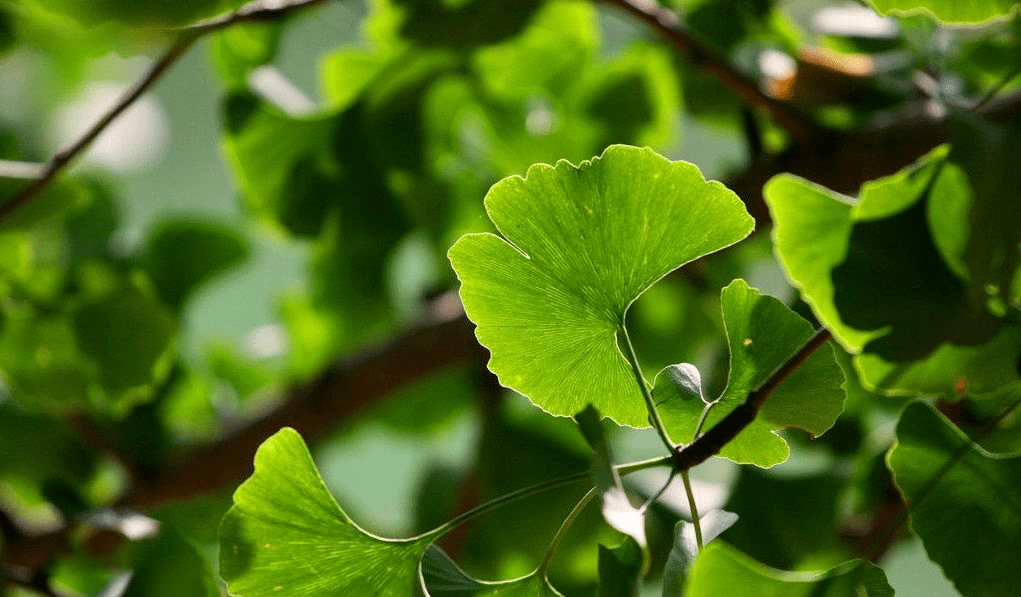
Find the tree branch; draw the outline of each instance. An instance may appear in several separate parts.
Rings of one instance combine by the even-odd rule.
[[[309,442],[330,429],[333,424],[367,408],[400,386],[446,367],[473,360],[483,363],[486,353],[476,342],[471,324],[464,315],[455,297],[449,294],[437,300],[444,312],[383,345],[363,351],[350,358],[334,363],[309,382],[291,388],[280,405],[260,419],[251,422],[211,444],[189,452],[163,468],[154,478],[139,478],[131,493],[119,502],[120,506],[148,507],[192,496],[234,483],[250,469],[253,454],[265,439],[285,426],[294,427]]]
[[[831,339],[832,335],[828,329],[820,328],[789,358],[783,363],[757,388],[751,392],[745,400],[705,433],[696,438],[693,442],[674,451],[674,468],[685,471],[701,463],[716,454],[754,420],[762,406],[773,391],[817,350]]]
[[[652,0],[602,0],[645,22],[657,31],[698,67],[713,75],[723,84],[743,97],[749,104],[765,108],[776,121],[796,140],[817,137],[822,131],[821,127],[803,115],[792,105],[778,100],[765,93],[757,82],[735,69],[725,58],[720,56],[707,45],[696,39],[682,25],[674,12]]]
[[[80,137],[47,162],[38,176],[10,199],[0,206],[0,221],[8,217],[41,192],[82,153],[86,150],[105,129],[141,96],[145,94],[190,47],[201,37],[239,23],[279,19],[297,10],[320,4],[326,0],[255,0],[230,13],[180,29],[176,39],[141,78],[97,121]]]

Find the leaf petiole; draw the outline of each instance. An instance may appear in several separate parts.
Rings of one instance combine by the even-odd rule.
[[[673,453],[676,446],[669,436],[663,423],[639,364],[638,359],[625,325],[622,322],[618,329],[625,352],[625,356],[630,364],[637,383],[643,395],[649,415],[649,421],[655,429],[669,452]]]
[[[428,538],[435,540],[450,532],[462,524],[502,506],[526,497],[582,481],[591,479],[591,471],[584,471],[574,474],[544,482],[517,490],[499,497],[468,510],[430,531],[407,540],[411,541]],[[672,456],[664,456],[650,459],[617,465],[613,467],[619,474],[624,475],[643,470],[660,466],[668,466],[672,464]]]
[[[703,546],[703,541],[698,511],[687,470],[681,470],[680,473],[686,493],[689,504],[690,512],[695,535],[698,552],[701,553]]]
[[[596,489],[592,488],[582,497],[561,525],[551,542],[542,561],[537,569],[536,574],[540,576],[544,575],[556,552],[556,551],[567,532],[576,519],[596,494]]]

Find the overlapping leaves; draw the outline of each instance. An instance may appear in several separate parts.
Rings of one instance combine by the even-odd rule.
[[[730,371],[727,386],[721,396],[713,400],[705,398],[697,370],[689,364],[673,365],[665,369],[657,376],[653,393],[666,427],[675,441],[689,441],[694,438],[697,426],[707,409],[702,431],[721,419],[796,351],[813,334],[811,325],[776,299],[761,294],[738,278],[722,291],[721,299],[730,352]],[[843,377],[829,347],[823,347],[811,356],[771,394],[755,421],[724,447],[720,455],[738,462],[768,467],[786,460],[789,453],[788,444],[773,431],[787,427],[800,427],[817,436],[830,428],[844,406]]]
[[[938,392],[953,396],[964,391],[975,394],[991,392],[1018,379],[1019,329],[1005,315],[1012,300],[1010,292],[1018,270],[1018,231],[1012,223],[1018,219],[1017,186],[987,172],[988,164],[1006,160],[990,146],[974,143],[979,125],[959,118],[956,149],[939,148],[915,164],[894,175],[864,185],[858,203],[792,176],[782,175],[771,180],[764,191],[776,225],[773,233],[776,251],[788,274],[818,318],[851,353],[862,353],[854,360],[865,382],[892,392]],[[982,132],[1008,156],[1016,154],[1015,126],[1001,132]]]
[[[737,197],[719,183],[705,181],[695,166],[682,162],[671,162],[647,149],[613,145],[601,156],[576,166],[566,162],[531,167],[526,177],[510,177],[493,186],[485,200],[488,213],[502,236],[486,233],[465,235],[450,249],[449,258],[462,283],[461,294],[467,314],[476,323],[478,340],[491,351],[490,369],[498,374],[502,383],[528,396],[537,405],[554,414],[572,415],[590,402],[603,414],[629,426],[646,426],[645,408],[631,369],[616,345],[628,306],[656,280],[687,262],[740,240],[750,232],[753,224]]]

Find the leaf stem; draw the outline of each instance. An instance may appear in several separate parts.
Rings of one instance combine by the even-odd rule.
[[[520,489],[504,495],[466,511],[434,529],[420,535],[407,539],[413,541],[426,538],[437,539],[450,532],[463,523],[510,503],[526,497],[582,481],[591,479],[591,471],[583,471]],[[654,467],[671,465],[671,456],[664,456],[650,459],[617,465],[613,467],[619,474],[624,475]]]
[[[626,357],[631,366],[635,378],[644,398],[649,415],[649,421],[656,430],[668,451],[673,453],[676,448],[676,444],[670,438],[661,419],[649,389],[648,383],[642,374],[638,359],[625,325],[622,321],[618,329],[623,342]]]
[[[697,548],[699,553],[703,550],[703,540],[700,525],[700,520],[695,499],[687,470],[682,470],[680,473],[688,500],[692,522],[695,534]]]
[[[575,506],[561,525],[551,542],[550,545],[536,571],[536,575],[540,577],[544,575],[556,552],[556,551],[567,532],[574,522],[591,500],[596,494],[596,489],[592,488],[583,496]]]

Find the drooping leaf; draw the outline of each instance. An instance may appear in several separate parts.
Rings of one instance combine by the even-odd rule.
[[[684,594],[683,587],[691,567],[698,557],[699,551],[694,526],[691,522],[681,520],[675,526],[675,539],[663,571],[663,597],[680,597]],[[712,510],[699,517],[700,528],[704,547],[708,545],[721,534],[736,523],[739,515],[723,510]]]
[[[595,457],[592,464],[592,475],[595,487],[601,499],[601,510],[604,518],[610,526],[635,540],[644,552],[647,544],[644,511],[632,505],[622,485],[620,477],[613,465],[611,452],[598,412],[593,406],[589,405],[574,417],[583,435],[595,452]]]
[[[230,229],[206,222],[171,221],[163,223],[152,234],[146,252],[146,266],[161,297],[171,306],[179,310],[200,285],[211,278],[243,261],[248,256],[248,248],[241,236]]]
[[[989,0],[981,2],[962,2],[955,0],[869,0],[875,9],[882,14],[910,15],[911,14],[926,13],[945,23],[952,24],[975,24],[1006,17],[1016,12],[1021,4],[1015,0]]]
[[[293,429],[285,428],[264,442],[255,456],[255,473],[239,487],[234,496],[234,504],[220,524],[220,572],[232,594],[241,597],[282,594],[316,596],[327,594],[376,595],[383,597],[415,596],[422,589],[418,568],[432,539],[390,540],[375,536],[358,527],[341,509],[325,486],[302,439]]]
[[[730,352],[730,370],[726,389],[710,408],[702,430],[708,429],[739,404],[812,335],[812,326],[776,299],[761,294],[739,278],[722,291],[721,299]],[[772,393],[755,420],[721,450],[720,455],[735,461],[766,467],[785,461],[789,453],[786,442],[773,431],[787,427],[800,427],[817,436],[830,428],[843,407],[844,393],[841,387],[844,378],[829,347],[821,347]],[[668,431],[675,441],[691,441],[706,404],[700,389],[694,390],[692,375],[682,375],[682,365],[668,367],[657,375],[653,395]],[[674,377],[685,383],[677,384]]]
[[[915,401],[902,414],[897,427],[897,442],[888,456],[888,465],[894,476],[894,480],[910,509],[912,530],[921,537],[929,557],[943,568],[945,574],[965,597],[979,597],[1012,594],[1021,583],[1021,542],[1021,503],[1017,489],[1021,484],[1021,456],[992,454],[973,443],[964,433],[929,405]]]
[[[563,160],[554,167],[541,164],[531,166],[526,177],[510,177],[493,186],[486,198],[487,211],[503,237],[488,233],[464,235],[447,254],[462,284],[461,295],[467,314],[476,323],[478,340],[492,352],[489,366],[503,383],[529,397],[536,405],[553,414],[571,415],[590,402],[602,413],[620,423],[635,426],[646,426],[645,407],[631,370],[617,346],[617,334],[629,305],[656,280],[687,262],[740,240],[750,232],[753,223],[736,196],[718,183],[705,181],[694,165],[666,160],[651,150],[612,145],[601,156],[575,166]]]
[[[821,573],[780,571],[763,565],[722,542],[718,542],[708,546],[699,556],[692,568],[686,594],[690,597],[714,597],[720,595],[752,595],[764,597],[846,597],[850,595],[863,595],[867,597],[892,597],[895,593],[888,583],[882,569],[865,560],[854,560]]]
[[[631,537],[627,537],[619,546],[609,548],[599,544],[598,562],[599,578],[597,593],[597,597],[637,597],[641,588],[641,581],[643,576],[646,559],[643,548]]]
[[[439,547],[431,546],[425,554],[421,566],[421,573],[429,597],[479,597],[502,596],[513,597],[563,597],[542,574],[534,573],[515,580],[494,582],[480,581],[470,577],[462,570]]]

